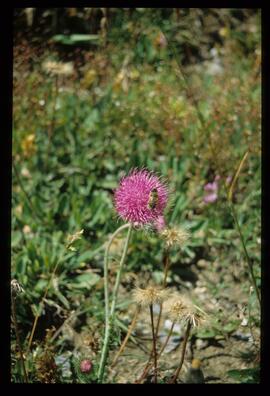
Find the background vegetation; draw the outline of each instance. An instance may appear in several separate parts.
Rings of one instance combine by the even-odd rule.
[[[259,359],[260,313],[243,249],[228,203],[226,189],[247,150],[248,154],[234,188],[233,203],[258,285],[260,288],[260,242],[261,150],[260,146],[261,84],[260,11],[252,9],[128,9],[76,8],[44,9],[16,9],[14,16],[13,166],[12,223],[12,275],[25,290],[15,298],[19,332],[30,382],[75,382],[92,381],[77,374],[75,358],[89,355],[94,365],[101,347],[104,322],[103,273],[104,245],[119,224],[113,206],[113,192],[121,176],[134,167],[146,167],[161,174],[167,179],[171,191],[172,203],[166,215],[167,224],[188,226],[192,236],[183,251],[173,250],[169,285],[190,295],[213,319],[203,331],[194,332],[190,344],[190,357],[196,356],[202,360],[208,382],[258,382]],[[138,232],[132,238],[120,292],[118,325],[110,348],[113,357],[119,347],[134,312],[130,292],[135,283],[150,277],[158,284],[162,282],[162,244],[157,236]],[[147,359],[144,351],[133,349],[138,343],[147,346],[143,317],[117,366],[109,371],[106,382],[135,382],[135,372]],[[12,382],[23,382],[24,378],[14,330],[12,326]],[[204,186],[220,175],[216,201],[207,203]],[[114,245],[110,276],[113,281],[121,246],[121,240]],[[72,251],[68,246],[68,237],[83,229],[83,233]],[[26,350],[36,313],[40,314],[30,350]],[[166,354],[170,363],[175,358],[173,351]],[[174,339],[176,347],[181,339],[181,331]],[[172,365],[164,360],[164,371]]]

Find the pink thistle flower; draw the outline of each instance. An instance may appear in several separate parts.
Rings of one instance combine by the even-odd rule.
[[[166,185],[161,181],[159,177],[145,169],[133,169],[128,175],[122,178],[116,191],[114,197],[116,211],[123,220],[140,226],[154,223],[162,216],[168,200],[168,190]]]
[[[80,365],[80,369],[82,373],[89,373],[92,369],[92,364],[90,360],[86,359],[85,359],[81,361]]]

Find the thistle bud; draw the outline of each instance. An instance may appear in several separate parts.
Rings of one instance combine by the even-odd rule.
[[[80,369],[82,373],[90,373],[92,369],[92,363],[89,359],[85,359],[81,361],[80,365]]]

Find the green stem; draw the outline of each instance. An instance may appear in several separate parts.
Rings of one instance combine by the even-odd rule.
[[[249,269],[250,274],[253,284],[260,306],[261,306],[261,302],[260,295],[254,274],[253,269],[252,262],[251,264],[250,258],[248,254],[243,236],[241,230],[237,217],[235,209],[233,205],[234,204],[229,203],[230,208],[239,234],[242,245],[245,255],[246,259]]]
[[[114,314],[117,297],[120,284],[120,282],[123,266],[125,259],[127,254],[128,246],[130,240],[132,228],[132,226],[130,223],[128,230],[127,237],[125,243],[125,244],[118,271],[116,279],[115,286],[113,292],[112,302],[111,307],[110,315],[112,318]]]
[[[170,266],[169,255],[169,250],[167,250],[165,251],[164,264],[164,271],[163,288],[165,289],[167,285],[167,281],[169,266]],[[158,337],[159,328],[162,314],[163,309],[163,305],[161,302],[160,307],[160,309],[157,323],[156,328],[156,337]]]
[[[112,327],[114,319],[114,315],[116,303],[122,270],[125,259],[127,254],[128,246],[131,234],[132,228],[132,224],[125,224],[115,231],[115,232],[111,237],[105,252],[104,263],[104,283],[105,305],[105,331],[103,347],[101,357],[98,374],[98,381],[101,383],[103,379],[104,373],[108,352],[109,341]],[[109,249],[111,245],[113,240],[118,233],[124,229],[124,228],[128,228],[128,231],[124,247],[123,253],[121,258],[114,288],[112,302],[111,306],[111,310],[109,310],[109,303],[108,280],[108,257]]]
[[[109,300],[108,281],[108,264],[109,250],[114,239],[122,230],[129,227],[131,225],[127,224],[124,224],[124,225],[120,227],[114,232],[110,238],[107,246],[105,251],[104,260],[104,288],[105,308],[105,322],[107,328],[109,321]]]

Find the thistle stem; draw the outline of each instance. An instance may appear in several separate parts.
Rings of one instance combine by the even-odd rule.
[[[115,308],[118,292],[119,289],[121,276],[124,262],[127,254],[128,246],[130,240],[132,228],[132,227],[131,223],[129,226],[127,235],[123,252],[120,262],[119,267],[117,274],[116,280],[113,292],[111,307],[110,316],[113,317],[114,315]]]
[[[183,345],[180,362],[178,368],[177,368],[173,377],[169,382],[170,383],[175,383],[180,373],[184,360],[186,349],[187,343],[189,336],[191,328],[191,323],[189,320],[188,322],[184,339]]]
[[[164,257],[165,262],[164,267],[164,275],[163,284],[163,288],[166,288],[167,282],[168,272],[170,264],[169,258],[169,254],[167,250],[165,253],[165,259]],[[157,338],[158,334],[160,323],[161,318],[163,309],[163,305],[161,302],[160,307],[160,309],[157,323],[156,330],[156,336]]]
[[[19,333],[18,328],[17,318],[16,313],[15,303],[15,299],[11,291],[11,304],[12,314],[14,322],[15,331],[16,337],[17,346],[19,350],[20,356],[20,357],[22,364],[25,381],[27,383],[29,383],[27,371],[25,366],[23,353],[20,341]]]
[[[165,288],[167,284],[167,280],[168,272],[170,264],[169,257],[169,251],[167,250],[165,251],[164,264],[164,271],[163,288]],[[151,361],[154,353],[153,348],[153,346],[148,360],[142,374],[141,375],[137,381],[136,379],[136,383],[140,383],[145,377],[149,371],[152,366]],[[161,303],[156,327],[155,336],[157,339],[160,324],[161,316],[162,316],[163,304]]]
[[[109,250],[114,239],[122,230],[129,227],[131,225],[127,224],[124,224],[124,225],[120,227],[114,232],[110,238],[106,248],[105,250],[104,261],[104,288],[105,308],[105,323],[107,327],[109,320],[109,299],[108,280],[108,264]]]
[[[261,300],[260,295],[254,274],[253,269],[252,262],[251,264],[250,258],[247,251],[245,242],[243,236],[237,217],[235,209],[233,205],[234,204],[229,203],[230,209],[236,225],[237,229],[241,242],[244,252],[249,269],[249,271],[252,281],[257,297],[260,307],[261,305]]]
[[[153,304],[150,304],[150,310],[151,322],[152,332],[153,344],[153,348],[154,366],[154,380],[156,384],[157,382],[157,358],[156,341],[156,335],[154,327],[153,310]]]
[[[103,379],[106,362],[107,361],[109,341],[114,320],[114,315],[116,303],[122,270],[125,259],[127,254],[128,246],[131,234],[132,228],[132,224],[125,224],[116,230],[110,239],[105,252],[104,263],[104,283],[105,305],[105,331],[104,340],[98,373],[98,381],[101,383]],[[117,275],[113,292],[112,302],[111,305],[111,309],[109,309],[109,303],[108,280],[108,257],[109,249],[111,245],[113,240],[118,233],[124,229],[124,228],[128,228],[128,231],[124,247],[123,253],[121,258]]]
[[[172,334],[174,326],[175,326],[175,322],[173,322],[171,326],[170,330],[162,347],[159,353],[158,352],[157,361],[160,358],[167,345],[170,338]],[[150,370],[153,366],[153,364],[149,364],[145,369],[142,376],[140,377],[139,382],[135,382],[137,383],[141,382],[146,376]]]

